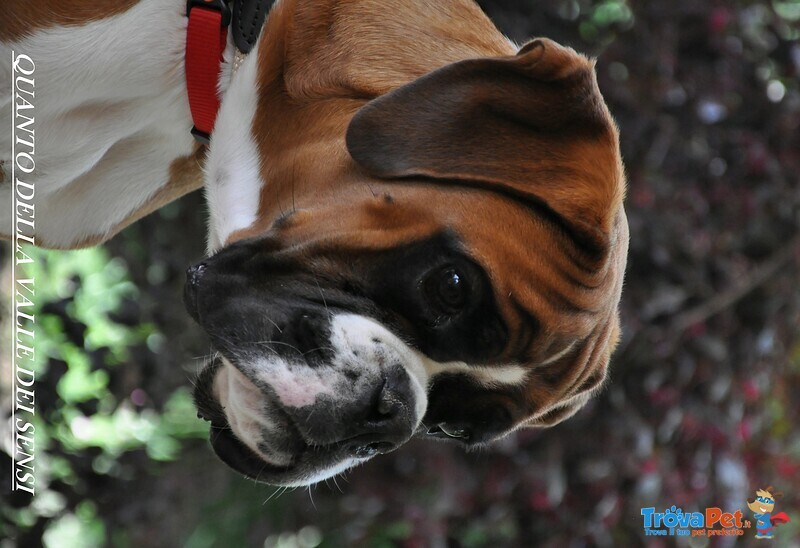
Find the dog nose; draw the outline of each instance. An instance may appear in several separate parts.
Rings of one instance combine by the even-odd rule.
[[[413,433],[414,426],[413,405],[414,394],[411,389],[407,373],[399,366],[389,370],[375,398],[371,398],[369,404],[363,410],[364,420],[358,421],[359,432],[347,440],[347,446],[351,455],[357,458],[367,458],[378,454],[391,452],[407,441]]]
[[[206,270],[205,262],[189,267],[186,271],[186,280],[184,288],[184,304],[188,312],[195,320],[199,322],[198,299],[197,290],[201,279]]]
[[[206,269],[206,263],[200,263],[189,267],[186,271],[186,279],[187,283],[193,285],[197,285],[202,276]]]

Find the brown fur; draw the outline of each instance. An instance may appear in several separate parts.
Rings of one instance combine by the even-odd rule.
[[[0,21],[0,41],[7,41],[18,40],[36,31],[57,26],[76,26],[110,17],[125,12],[140,1],[137,0],[100,1],[90,0],[3,0]]]

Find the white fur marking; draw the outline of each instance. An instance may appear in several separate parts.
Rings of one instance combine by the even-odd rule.
[[[311,368],[305,364],[293,364],[275,356],[274,357],[258,359],[253,366],[254,373],[262,383],[269,384],[283,405],[289,407],[299,408],[314,404],[318,397],[322,395],[333,395],[332,387],[325,377],[331,375],[330,367]]]
[[[490,366],[483,366],[469,365],[463,362],[437,362],[419,354],[428,373],[431,377],[442,373],[462,373],[468,375],[482,385],[488,387],[500,386],[504,385],[511,386],[520,385],[527,379],[528,369],[522,366],[514,364]]]
[[[207,202],[210,210],[208,248],[209,255],[222,247],[233,232],[246,228],[257,220],[261,186],[259,157],[252,134],[253,117],[256,111],[258,87],[256,80],[257,68],[257,55],[252,54],[245,59],[240,69],[230,79],[214,128],[205,169],[205,185]]]
[[[397,363],[403,366],[411,379],[411,385],[415,401],[416,427],[424,416],[427,406],[427,391],[428,375],[418,354],[390,331],[374,320],[355,314],[341,314],[334,317],[331,323],[331,343],[338,351],[339,356],[349,350],[360,350],[365,361],[376,358],[376,348],[382,347],[388,350],[379,358],[384,362],[381,366],[390,366]],[[381,343],[375,343],[372,339],[378,339]]]

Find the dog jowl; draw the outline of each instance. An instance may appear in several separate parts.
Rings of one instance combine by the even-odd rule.
[[[520,427],[548,427],[574,414],[602,384],[619,332],[618,307],[627,252],[628,230],[623,208],[624,182],[617,131],[597,87],[591,60],[544,38],[514,50],[475,7],[463,8],[481,32],[462,36],[454,50],[386,48],[387,66],[408,68],[403,82],[379,67],[366,34],[338,35],[350,26],[338,23],[321,32],[314,9],[288,0],[275,6],[257,49],[227,93],[236,95],[238,85],[257,89],[254,114],[223,105],[209,153],[206,184],[211,212],[211,256],[188,270],[185,299],[188,311],[209,335],[218,356],[200,373],[195,394],[200,415],[212,422],[211,445],[222,460],[251,479],[282,485],[304,485],[325,479],[378,454],[395,450],[415,435],[443,438],[467,445],[487,444]],[[257,156],[250,171],[231,164],[223,151],[233,143]],[[250,176],[259,189],[251,205],[230,194]],[[348,12],[375,2],[351,2],[331,16],[363,23],[365,14]],[[419,3],[423,11],[467,2]],[[290,11],[296,24],[283,29]],[[425,27],[425,17],[408,28]]]

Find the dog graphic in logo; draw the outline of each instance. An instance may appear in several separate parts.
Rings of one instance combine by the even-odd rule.
[[[775,504],[775,499],[783,496],[783,492],[775,492],[772,486],[769,486],[764,489],[757,490],[755,499],[748,499],[748,507],[754,514],[756,521],[756,539],[770,539],[774,538],[773,528],[777,525],[787,523],[791,520],[785,512],[780,512],[772,516]]]

